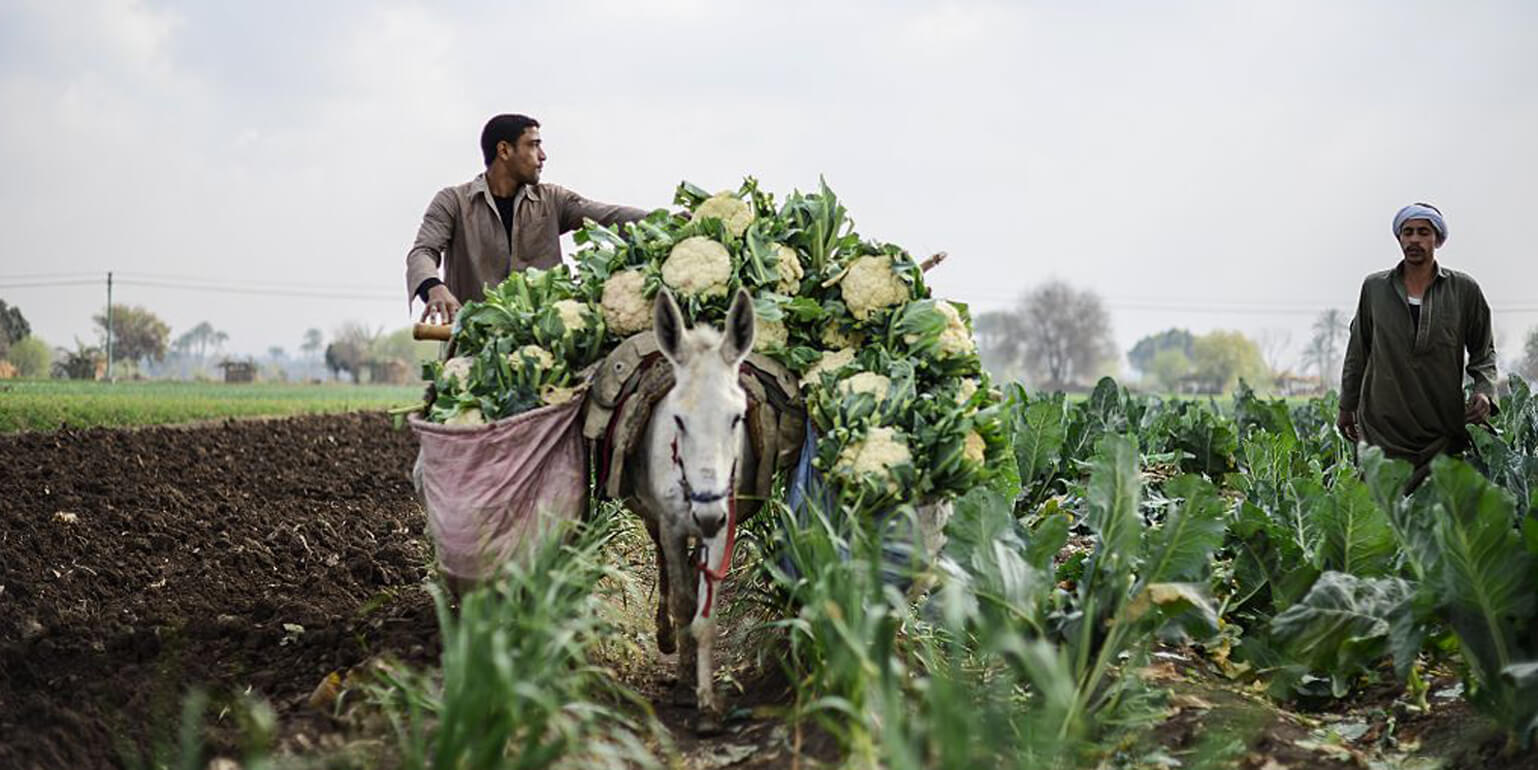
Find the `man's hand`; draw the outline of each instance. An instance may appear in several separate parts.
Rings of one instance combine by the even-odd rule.
[[[1354,443],[1360,441],[1360,432],[1356,420],[1355,413],[1343,409],[1338,412],[1337,427],[1341,434],[1348,440]]]
[[[428,290],[428,300],[421,318],[422,322],[429,323],[452,324],[457,313],[461,309],[461,304],[448,289],[445,285],[439,284]]]
[[[1491,412],[1491,404],[1489,399],[1484,393],[1476,392],[1471,397],[1466,407],[1465,416],[1465,422],[1474,424],[1485,423]]]

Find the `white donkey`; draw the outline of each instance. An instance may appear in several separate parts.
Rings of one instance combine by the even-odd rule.
[[[654,330],[660,350],[673,368],[675,385],[653,408],[637,460],[635,496],[658,551],[660,598],[657,619],[659,647],[668,654],[679,648],[679,675],[675,699],[686,701],[692,683],[700,714],[696,730],[707,733],[718,729],[723,711],[713,685],[712,649],[716,628],[714,609],[716,584],[727,572],[735,529],[735,492],[751,461],[745,426],[747,395],[739,383],[739,367],[753,348],[755,320],[751,297],[740,289],[728,313],[724,333],[708,327],[688,328],[672,295],[663,289],[654,304]]]

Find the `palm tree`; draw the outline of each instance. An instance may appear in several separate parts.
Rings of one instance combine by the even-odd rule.
[[[1339,350],[1349,337],[1350,319],[1340,310],[1332,308],[1324,311],[1317,317],[1312,327],[1314,335],[1305,354],[1305,359],[1310,367],[1316,369],[1322,381],[1329,387],[1338,387],[1340,374],[1339,359]]]

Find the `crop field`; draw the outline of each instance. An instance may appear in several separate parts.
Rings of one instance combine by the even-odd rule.
[[[366,409],[386,409],[421,400],[423,389],[420,385],[401,386],[267,383],[235,384],[168,381],[121,381],[116,383],[54,379],[0,381],[0,433],[24,430],[54,430],[62,427],[124,426],[179,423],[235,417],[272,416],[332,413]]]
[[[622,507],[596,503],[587,522],[506,567],[494,585],[452,601],[435,579],[424,514],[408,480],[417,442],[380,412],[125,430],[72,427],[0,437],[0,767],[807,768],[1532,768],[1538,726],[1538,404],[1519,379],[1510,381],[1492,432],[1477,431],[1463,460],[1439,460],[1424,483],[1405,496],[1409,467],[1346,444],[1333,429],[1334,400],[1263,400],[1244,390],[1220,401],[1142,398],[1106,380],[1086,399],[1004,393],[1011,464],[1001,480],[956,499],[939,560],[909,564],[887,541],[905,528],[902,509],[883,525],[773,506],[745,524],[721,604],[718,685],[731,710],[721,735],[696,735],[691,708],[668,699],[671,665],[654,640],[654,571],[648,537]],[[415,390],[380,399],[391,404],[415,400]]]

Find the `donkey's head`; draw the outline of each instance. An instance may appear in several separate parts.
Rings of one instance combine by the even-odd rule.
[[[751,297],[740,289],[729,311],[724,333],[708,327],[688,328],[671,293],[664,289],[658,296],[654,308],[654,330],[660,350],[674,368],[675,386],[657,408],[655,429],[661,437],[671,434],[671,472],[678,474],[690,519],[701,537],[712,538],[726,522],[745,430],[746,395],[739,383],[739,366],[753,346],[755,321]]]

